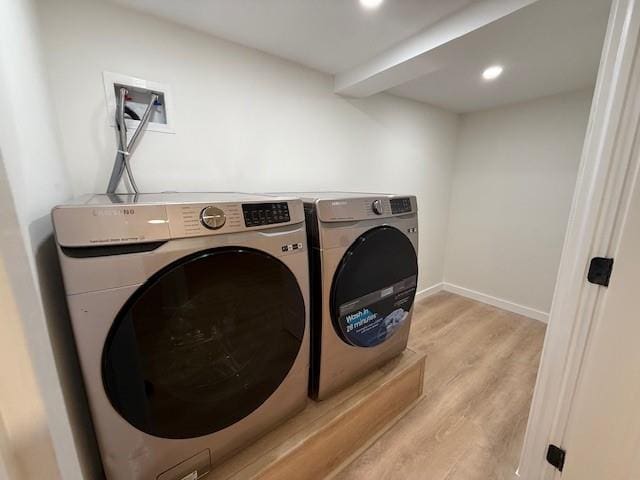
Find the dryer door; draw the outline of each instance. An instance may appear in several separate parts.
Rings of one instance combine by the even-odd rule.
[[[361,347],[373,347],[383,342],[392,336],[407,319],[415,297],[418,269],[416,252],[410,240],[399,230],[393,227],[383,226],[365,232],[351,245],[338,266],[333,280],[330,302],[333,327],[342,340],[351,345]]]
[[[107,396],[120,415],[139,430],[158,437],[181,439],[205,435],[224,429],[252,413],[277,389],[294,364],[302,343],[305,326],[305,309],[303,296],[293,273],[278,259],[260,251],[234,247],[208,250],[182,259],[166,267],[138,289],[118,314],[107,338],[102,357],[103,381]]]

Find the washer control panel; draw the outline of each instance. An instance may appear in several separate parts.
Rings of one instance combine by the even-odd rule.
[[[391,210],[392,214],[399,214],[408,213],[412,211],[411,203],[411,199],[408,197],[400,197],[398,198],[391,198],[390,201]]]
[[[252,227],[282,223],[290,222],[290,216],[288,204],[287,202],[276,202],[274,203],[259,203],[243,204],[242,207],[243,214],[246,227]]]
[[[204,203],[175,205],[167,206],[168,220],[167,224],[171,233],[171,238],[225,234],[249,230],[271,228],[276,227],[294,222],[298,223],[304,221],[304,213],[301,200],[290,200],[279,202],[254,202],[222,203],[208,204]]]
[[[56,240],[62,247],[75,247],[143,243],[173,239],[238,233],[251,230],[282,229],[285,225],[294,224],[297,230],[305,220],[302,200],[294,197],[257,195],[237,193],[193,193],[142,194],[138,197],[119,195],[112,197],[104,195],[93,195],[79,198],[74,202],[57,206],[51,211],[56,231]]]
[[[212,230],[216,230],[222,227],[226,222],[226,216],[224,212],[220,208],[213,206],[208,206],[201,210],[200,217],[200,221],[204,227]]]

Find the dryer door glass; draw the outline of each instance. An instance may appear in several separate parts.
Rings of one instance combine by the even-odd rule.
[[[351,345],[361,347],[373,347],[387,340],[401,327],[408,317],[415,297],[418,269],[416,252],[408,237],[396,228],[384,226],[367,231],[356,240],[347,251],[337,269],[333,281],[330,300],[332,320],[335,330],[342,340]]]
[[[285,265],[273,256],[252,249],[222,248],[198,253],[169,265],[140,287],[119,313],[109,333],[103,352],[103,384],[113,407],[133,426],[153,436],[178,439],[201,436],[221,430],[244,418],[260,406],[281,384],[294,364],[302,343],[305,327],[305,309],[303,297],[295,277]]]

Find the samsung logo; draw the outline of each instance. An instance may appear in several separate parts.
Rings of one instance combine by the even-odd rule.
[[[334,201],[330,203],[332,206],[336,206],[347,205],[347,201]]]
[[[135,214],[135,209],[120,209],[110,208],[108,209],[93,209],[92,213],[94,217],[95,216],[126,216]]]

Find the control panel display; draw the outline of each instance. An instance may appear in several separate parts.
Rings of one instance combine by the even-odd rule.
[[[246,227],[251,227],[290,222],[290,216],[287,202],[278,202],[276,203],[244,204],[242,206],[244,219]]]
[[[390,202],[392,214],[399,214],[411,212],[411,203],[410,198],[392,198]]]

